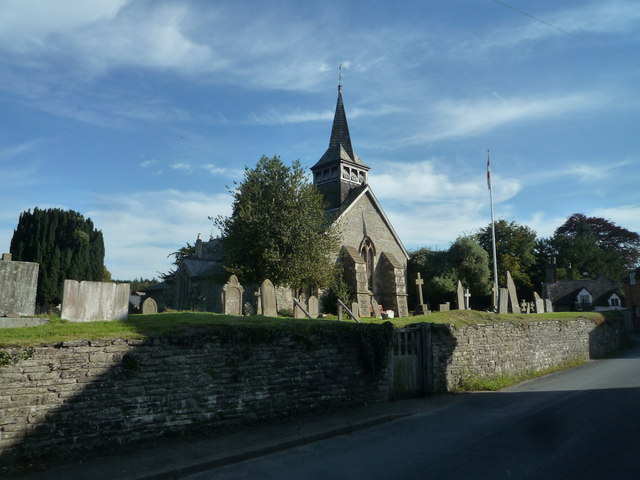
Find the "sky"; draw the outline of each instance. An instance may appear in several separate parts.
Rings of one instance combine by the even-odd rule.
[[[487,152],[490,148],[495,217],[528,226],[546,238],[573,213],[604,217],[631,231],[640,232],[640,5],[636,0],[581,1],[521,0],[345,1],[65,0],[1,0],[0,13],[0,250],[7,252],[21,212],[35,207],[72,209],[90,218],[105,237],[105,264],[115,279],[153,278],[171,269],[170,253],[195,240],[220,234],[208,218],[231,214],[229,190],[262,155],[279,155],[286,165],[297,159],[310,168],[327,149],[335,106],[340,64],[343,97],[354,150],[371,169],[369,183],[407,249],[446,249],[458,236],[473,233],[491,222],[486,175]]]

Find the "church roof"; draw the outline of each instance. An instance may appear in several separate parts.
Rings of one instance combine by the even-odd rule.
[[[341,161],[352,163],[360,167],[368,170],[369,168],[358,156],[354,151],[351,142],[341,91],[341,87],[339,87],[337,103],[332,128],[329,147],[321,158],[312,168],[312,170],[323,167],[328,164]]]
[[[357,202],[361,198],[366,195],[370,198],[371,202],[376,209],[402,251],[406,259],[409,259],[409,255],[398,235],[373,192],[368,184],[364,184],[359,187],[352,190],[341,206],[341,211],[333,223],[337,222],[346,215]]]

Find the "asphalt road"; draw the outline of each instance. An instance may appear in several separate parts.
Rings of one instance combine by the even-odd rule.
[[[375,427],[189,476],[188,480],[223,479],[302,479],[306,480],[343,479],[640,479],[640,342],[616,357],[593,362],[581,367],[522,384],[500,392],[437,396],[432,398],[424,412]]]

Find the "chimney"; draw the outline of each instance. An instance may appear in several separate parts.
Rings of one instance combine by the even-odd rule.
[[[549,258],[549,261],[545,268],[545,283],[556,283],[557,279],[556,272],[556,257],[554,256]]]
[[[574,280],[573,271],[573,269],[571,263],[568,263],[568,265],[566,269],[567,280]]]
[[[195,243],[195,257],[198,258],[202,258],[202,246],[203,244],[200,233],[198,233],[197,239]]]

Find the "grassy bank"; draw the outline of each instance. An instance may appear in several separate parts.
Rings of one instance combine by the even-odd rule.
[[[239,317],[208,313],[188,312],[174,312],[151,315],[132,315],[125,321],[72,323],[51,316],[49,324],[40,326],[17,328],[0,328],[0,346],[28,346],[49,345],[67,341],[94,340],[119,338],[140,339],[161,335],[171,335],[187,329],[202,328],[238,328],[275,331],[296,329],[299,333],[312,332],[314,328],[326,328],[331,325],[335,328],[341,328],[334,317],[319,320],[280,318],[271,318],[259,316]],[[602,323],[608,317],[622,316],[620,312],[575,312],[521,315],[499,315],[485,312],[471,311],[451,311],[449,312],[436,312],[429,315],[408,317],[390,320],[395,327],[424,322],[453,324],[458,327],[468,325],[498,322],[510,322],[523,323],[537,321],[570,321],[579,318],[586,318],[596,323]],[[384,320],[366,318],[361,320],[364,323],[384,323]],[[344,327],[354,322],[350,320],[341,322]]]

